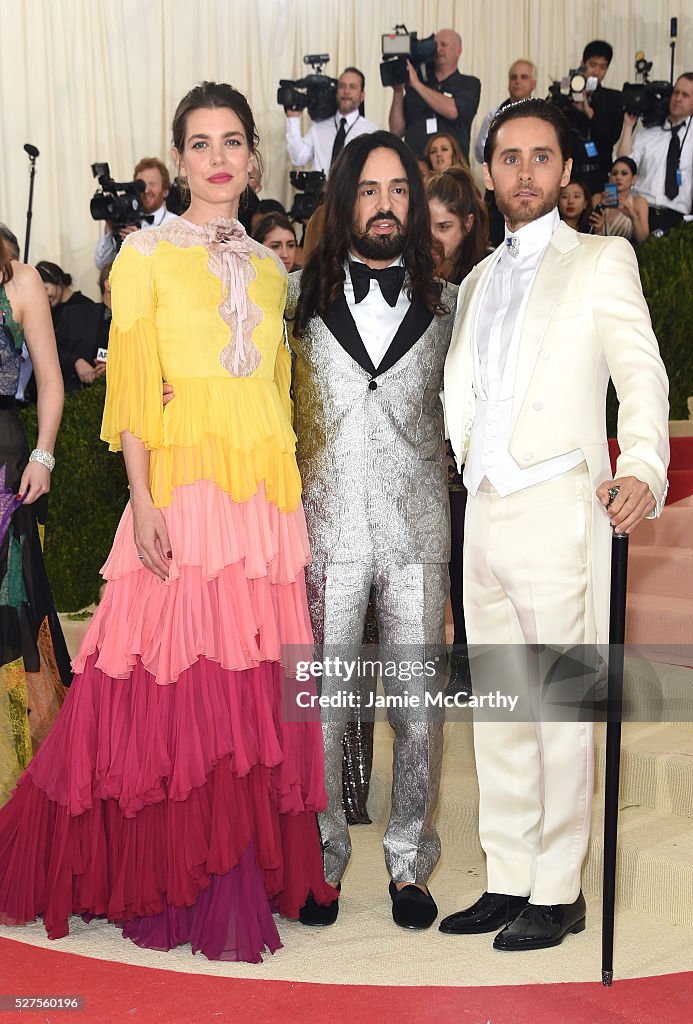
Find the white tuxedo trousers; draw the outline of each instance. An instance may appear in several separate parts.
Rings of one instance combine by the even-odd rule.
[[[484,478],[476,497],[469,496],[466,513],[464,555],[464,609],[469,644],[512,645],[498,651],[500,673],[513,673],[513,686],[531,687],[523,647],[532,644],[575,645],[596,643],[590,563],[590,527],[593,496],[586,466],[582,464],[559,478],[501,497]],[[479,824],[481,842],[487,858],[488,892],[530,896],[530,902],[541,905],[571,903],[579,895],[581,871],[588,844],[593,783],[593,723],[541,721],[539,715],[520,714],[510,723],[474,722],[474,742],[480,793]],[[503,678],[497,678],[498,688],[503,691]],[[533,702],[528,692],[525,707]]]

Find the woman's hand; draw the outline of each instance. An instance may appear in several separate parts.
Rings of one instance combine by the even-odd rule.
[[[91,385],[97,377],[101,376],[105,372],[106,364],[102,363],[96,366],[93,365],[83,358],[80,358],[75,361],[74,368],[82,384]]]
[[[50,490],[50,470],[40,462],[29,462],[23,472],[17,497],[22,500],[24,504],[31,504]]]
[[[593,226],[595,234],[604,234],[605,218],[605,211],[594,209],[590,216],[589,223]]]
[[[133,514],[134,538],[139,557],[143,565],[163,581],[169,578],[169,565],[172,554],[165,521],[161,510],[156,508],[150,500],[136,500],[131,497],[131,505]]]

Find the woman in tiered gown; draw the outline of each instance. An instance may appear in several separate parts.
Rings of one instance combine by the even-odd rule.
[[[303,569],[309,557],[290,419],[289,356],[282,343],[286,275],[279,259],[246,236],[236,217],[257,141],[251,112],[243,96],[228,86],[204,82],[182,99],[173,122],[174,151],[193,198],[183,219],[128,236],[111,274],[113,310],[102,437],[124,454],[132,493],[103,572],[108,584],[75,663],[76,679],[55,726],[0,815],[0,919],[21,924],[42,913],[50,937],[66,935],[69,914],[105,915],[141,946],[163,950],[188,941],[211,958],[257,961],[281,945],[272,911],[294,918],[310,893],[320,903],[330,903],[336,894],[324,881],[315,813],[325,806],[320,724],[283,721],[281,646],[311,644]],[[175,398],[162,408],[162,380],[173,385]]]

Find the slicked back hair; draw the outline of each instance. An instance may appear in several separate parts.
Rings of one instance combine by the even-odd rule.
[[[570,127],[566,118],[556,105],[546,100],[537,98],[529,98],[520,100],[506,106],[496,114],[491,123],[484,149],[484,161],[490,168],[498,132],[508,121],[526,118],[533,118],[542,120],[552,125],[556,133],[561,154],[564,162],[571,158],[572,144]]]
[[[301,287],[294,330],[299,337],[314,315],[324,315],[341,292],[345,278],[344,264],[352,247],[352,232],[359,184],[364,166],[372,152],[381,148],[390,149],[400,158],[408,182],[409,194],[408,216],[405,231],[405,245],[402,255],[410,298],[418,298],[434,315],[449,312],[441,302],[441,284],[435,279],[431,243],[430,217],[422,177],[414,154],[396,135],[385,131],[376,131],[356,138],[344,148],[332,167],[327,184],[324,203],[326,228],[319,242],[311,253],[302,272]]]

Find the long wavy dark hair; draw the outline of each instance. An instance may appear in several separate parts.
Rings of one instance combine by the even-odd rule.
[[[302,272],[300,297],[298,302],[294,330],[299,337],[313,315],[324,315],[341,292],[345,278],[344,265],[352,245],[352,230],[358,185],[363,168],[370,154],[377,148],[393,149],[401,161],[409,184],[409,200],[405,246],[402,257],[407,276],[407,288],[410,299],[417,298],[434,314],[441,315],[450,312],[441,301],[442,284],[435,279],[434,261],[430,251],[430,216],[420,170],[413,154],[399,138],[385,130],[355,138],[342,152],[331,170],[327,185],[324,206],[325,229],[319,242],[312,251]]]

